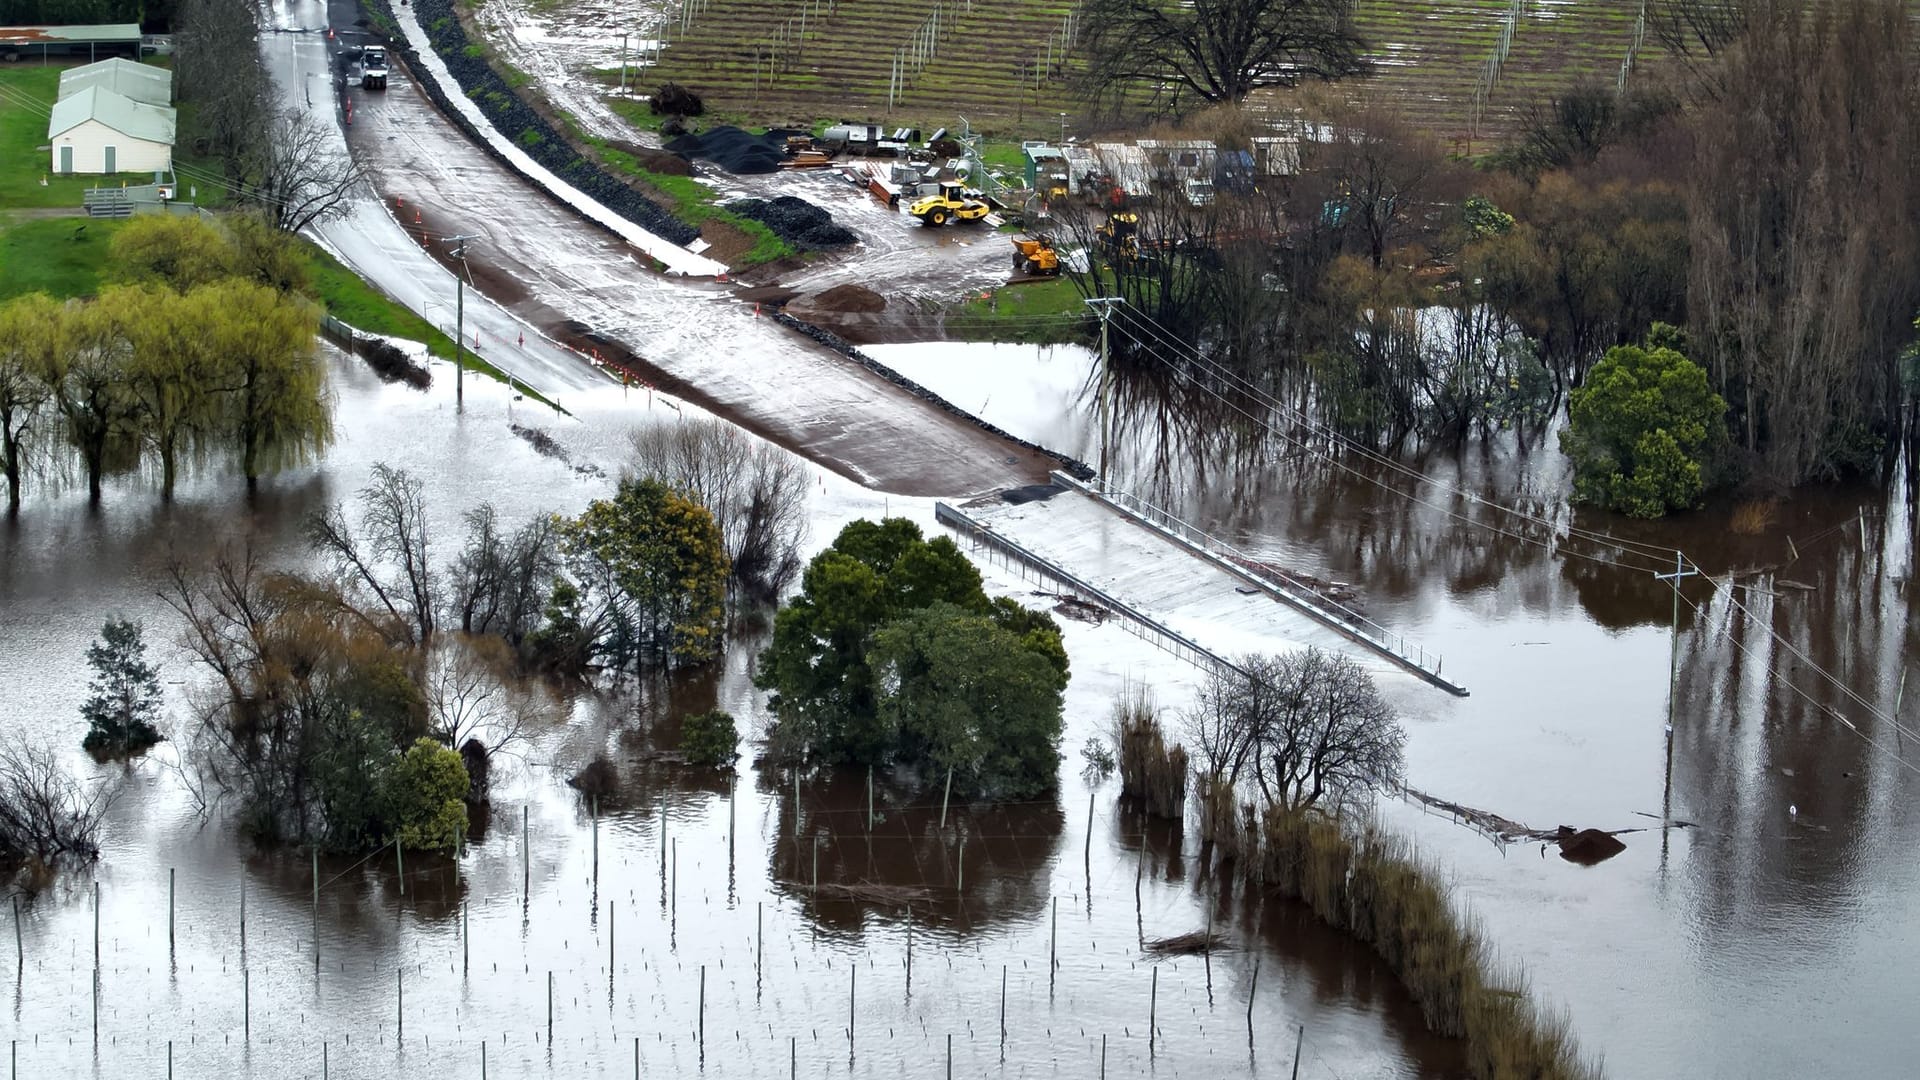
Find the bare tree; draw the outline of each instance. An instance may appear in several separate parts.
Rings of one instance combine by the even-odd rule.
[[[549,514],[537,514],[511,535],[501,533],[497,512],[491,504],[483,504],[467,512],[468,541],[450,571],[448,617],[457,621],[462,632],[471,635],[496,634],[516,648],[540,625],[553,579],[561,571],[554,517]]]
[[[424,644],[431,640],[435,624],[433,578],[429,557],[429,540],[422,483],[404,470],[376,462],[372,482],[358,493],[361,506],[360,537],[356,535],[339,504],[311,516],[305,526],[309,546],[331,558],[348,601],[363,597],[362,613],[376,607],[390,618],[385,632],[411,644]],[[378,625],[381,621],[366,613],[367,622]]]
[[[0,744],[0,863],[30,858],[49,868],[65,862],[90,862],[98,857],[98,833],[113,796],[104,785],[88,788],[62,766],[54,753],[45,748],[6,741]]]
[[[795,578],[800,570],[799,546],[806,536],[808,475],[800,460],[776,446],[753,439],[735,427],[717,420],[701,419],[646,426],[631,433],[630,477],[657,481],[694,496],[711,511],[720,527],[724,549],[732,567],[732,582],[754,599],[775,600]]]
[[[294,233],[344,212],[353,193],[368,180],[366,169],[335,142],[330,132],[308,113],[288,110],[273,123],[255,185],[245,193],[268,212],[279,229]]]
[[[512,677],[515,655],[500,637],[443,634],[435,638],[426,655],[422,684],[432,735],[470,760],[476,754],[485,762],[527,739],[528,726],[546,714],[538,689]],[[485,801],[488,766],[470,767],[470,801]]]
[[[1238,102],[1259,87],[1292,86],[1309,79],[1329,80],[1365,73],[1367,66],[1348,0],[1193,0],[1184,4],[1163,0],[1093,0],[1083,12],[1086,63],[1081,90],[1090,101],[1140,87],[1150,92],[1158,112],[1178,111],[1184,98],[1207,102]]]
[[[1376,787],[1398,783],[1402,761],[1405,734],[1393,710],[1380,696],[1370,675],[1351,658],[1311,648],[1277,657],[1250,655],[1237,661],[1238,670],[1213,673],[1188,721],[1210,789],[1218,784],[1234,790],[1256,789],[1267,804],[1297,810],[1330,802],[1338,808],[1357,803]]]
[[[1747,28],[1716,65],[1708,103],[1694,112],[1695,157],[1687,178],[1692,263],[1688,306],[1697,350],[1730,407],[1735,435],[1765,482],[1786,486],[1872,466],[1875,446],[1894,432],[1900,400],[1898,357],[1920,299],[1920,120],[1920,61],[1906,5],[1888,0],[1842,0],[1812,7],[1753,0]]]

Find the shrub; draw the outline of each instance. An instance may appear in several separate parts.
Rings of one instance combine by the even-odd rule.
[[[1115,700],[1112,715],[1113,740],[1119,748],[1118,756],[1123,796],[1143,801],[1148,816],[1178,820],[1183,816],[1188,774],[1187,755],[1180,745],[1168,746],[1162,725],[1150,691],[1144,686],[1130,683]]]
[[[1575,499],[1637,517],[1652,518],[1695,505],[1705,490],[1707,460],[1725,439],[1726,402],[1710,389],[1705,370],[1673,348],[1651,343],[1662,339],[1663,329],[1656,324],[1648,347],[1621,346],[1611,349],[1569,398],[1569,425],[1560,435],[1562,450],[1574,461]]]
[[[738,754],[739,735],[734,719],[729,713],[718,709],[687,716],[683,722],[680,749],[690,764],[730,769]]]
[[[422,849],[453,848],[467,824],[466,798],[471,780],[460,754],[426,738],[420,738],[398,759],[387,772],[385,784],[388,808],[387,820],[395,841],[405,848]]]
[[[704,114],[704,103],[700,96],[687,88],[675,82],[666,82],[659,87],[649,101],[650,111],[657,115],[696,117]]]

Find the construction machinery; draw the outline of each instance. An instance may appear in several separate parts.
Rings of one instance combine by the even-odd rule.
[[[1138,229],[1140,220],[1137,213],[1130,211],[1116,211],[1109,214],[1106,220],[1097,230],[1100,245],[1108,259],[1113,261],[1130,260],[1139,255]]]
[[[941,182],[937,194],[924,197],[911,204],[908,212],[928,226],[942,226],[950,220],[965,222],[981,220],[991,211],[991,206],[980,198],[970,196],[958,182]]]
[[[1041,275],[1057,275],[1060,271],[1060,262],[1058,252],[1046,238],[1015,238],[1012,242],[1014,246],[1013,267],[1016,272],[1032,276]]]
[[[385,90],[387,85],[388,69],[386,49],[382,46],[367,46],[361,52],[361,88],[368,90]]]

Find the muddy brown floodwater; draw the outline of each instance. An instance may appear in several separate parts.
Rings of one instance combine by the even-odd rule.
[[[510,524],[541,510],[574,511],[612,484],[583,465],[614,454],[628,425],[677,419],[666,400],[614,389],[571,397],[572,421],[470,379],[465,414],[454,413],[445,364],[427,394],[385,385],[336,355],[339,442],[319,464],[267,483],[254,499],[227,476],[196,477],[164,508],[138,476],[115,482],[97,511],[80,494],[39,492],[0,537],[0,711],[10,735],[50,741],[89,782],[118,790],[99,865],[21,901],[22,962],[10,964],[0,1031],[23,1076],[167,1076],[191,1077],[479,1076],[484,1042],[488,1077],[633,1075],[736,1077],[945,1077],[950,1035],[954,1076],[1097,1076],[1104,1041],[1108,1076],[1273,1076],[1291,1068],[1296,1025],[1306,1025],[1302,1077],[1456,1075],[1459,1048],[1428,1036],[1405,994],[1370,954],[1286,904],[1263,902],[1206,875],[1191,839],[1123,812],[1111,781],[1090,792],[1070,757],[1059,796],[1020,805],[953,805],[942,831],[938,791],[882,774],[868,831],[864,776],[803,777],[796,817],[791,776],[754,768],[751,751],[736,775],[700,774],[651,759],[676,739],[675,715],[720,705],[751,729],[763,712],[748,677],[757,637],[744,630],[719,669],[637,691],[576,693],[519,755],[497,767],[495,802],[462,859],[408,854],[402,876],[391,855],[321,861],[318,888],[304,853],[252,848],[221,809],[203,822],[172,763],[174,743],[129,767],[92,765],[79,751],[86,646],[109,614],[143,620],[167,684],[167,712],[182,724],[196,683],[159,594],[171,559],[200,564],[224,543],[252,542],[272,564],[302,563],[297,524],[313,508],[352,496],[377,461],[399,462],[423,478],[442,550],[455,543],[460,512],[487,498]],[[1165,655],[1114,628],[1072,623],[1067,748],[1103,726],[1110,696],[1128,674],[1167,668]],[[927,505],[864,491],[816,467],[816,545],[848,518],[891,511],[930,519]],[[1139,942],[1204,928],[1209,907],[1232,948],[1152,963]],[[563,781],[603,751],[618,768],[618,789],[596,808]],[[508,430],[510,421],[550,431],[572,462],[542,456]]]

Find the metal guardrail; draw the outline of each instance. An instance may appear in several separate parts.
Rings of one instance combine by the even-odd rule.
[[[1470,696],[1467,688],[1442,676],[1443,655],[1427,653],[1417,642],[1411,648],[1404,637],[1360,613],[1333,600],[1306,591],[1288,587],[1247,569],[1238,560],[1256,561],[1232,545],[1154,505],[1102,481],[1081,482],[1057,470],[1051,474],[1055,484],[1086,494],[1131,520],[1162,535],[1379,655],[1439,688],[1460,697]]]
[[[985,523],[944,502],[935,502],[936,521],[961,534],[976,546],[998,553],[1010,564],[1035,574],[1098,603],[1119,617],[1124,628],[1181,659],[1207,670],[1246,674],[1245,670],[1180,633],[1166,626],[1000,533]]]

